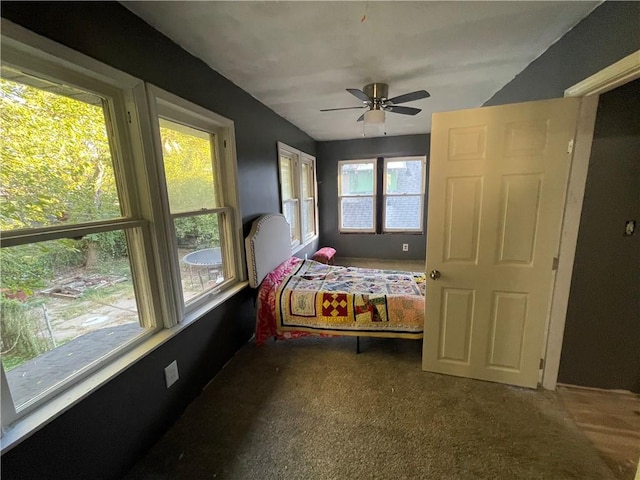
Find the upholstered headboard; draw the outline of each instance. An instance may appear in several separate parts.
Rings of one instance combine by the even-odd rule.
[[[253,222],[251,231],[245,240],[245,244],[249,277],[249,283],[252,288],[257,288],[267,274],[273,270],[292,255],[290,233],[290,227],[283,214],[267,214],[260,217]]]

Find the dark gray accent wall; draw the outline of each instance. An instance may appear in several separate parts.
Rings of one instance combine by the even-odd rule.
[[[640,117],[640,78],[600,96],[579,232],[565,330],[559,376],[559,382],[594,387],[631,390],[640,394]],[[633,236],[623,236],[626,220],[637,220],[639,230]]]
[[[628,112],[623,105],[602,95],[605,103],[599,106],[596,129],[601,138],[595,139],[583,209],[560,366],[559,381],[578,385],[637,390],[640,380],[639,317],[638,234],[630,238],[622,238],[623,211],[631,220],[639,211],[637,202],[639,187],[637,146],[634,160],[618,158],[618,153],[628,147],[622,146],[624,135],[632,143],[630,130],[624,130],[614,114],[609,120],[599,118],[609,108],[620,109],[620,115],[630,115],[629,123],[637,125],[639,111]],[[563,97],[566,89],[640,49],[640,2],[605,1],[484,104],[493,105]],[[636,99],[640,96],[637,87],[635,92],[626,92]],[[611,130],[621,126],[617,134]],[[628,209],[633,203],[634,207],[631,214]]]
[[[199,395],[203,388],[245,342],[253,331],[253,301],[247,288],[242,294],[234,297],[132,366],[19,445],[1,457],[2,480],[25,480],[120,479],[180,416],[193,399]],[[180,379],[168,390],[165,385],[163,370],[173,359],[178,361]]]
[[[564,90],[623,58],[640,48],[640,2],[618,1],[606,1],[586,17],[487,101],[485,106],[564,97]]]
[[[318,193],[320,228],[320,244],[335,247],[339,257],[351,257],[416,260],[425,259],[426,253],[426,231],[427,209],[426,200],[428,192],[425,192],[424,222],[425,228],[422,234],[400,234],[396,233],[374,234],[338,233],[338,194],[337,185],[339,160],[346,160],[417,155],[428,155],[430,144],[430,134],[387,137],[379,137],[349,140],[317,142],[317,161]],[[408,243],[409,252],[402,252],[402,243]],[[428,160],[426,184],[428,188]]]
[[[2,456],[2,479],[119,479],[178,417],[208,382],[253,333],[255,313],[251,291],[246,289],[186,329],[23,442]],[[277,140],[314,155],[316,141],[175,44],[116,2],[3,2],[1,6],[1,16],[33,31],[164,89],[233,120],[236,134],[241,209],[245,232],[258,214],[279,211],[277,156]],[[181,379],[170,389],[165,389],[163,370],[173,359],[178,361]],[[314,251],[317,242],[299,254]]]

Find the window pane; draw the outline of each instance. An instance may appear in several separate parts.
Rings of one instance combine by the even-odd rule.
[[[421,217],[422,213],[421,196],[407,196],[395,197],[386,197],[385,206],[385,229],[419,230],[421,226]]]
[[[423,179],[422,168],[423,162],[420,160],[410,161],[390,161],[386,163],[386,193],[393,193],[422,194],[422,177]]]
[[[28,402],[145,331],[139,324],[138,308],[135,297],[124,232],[115,231],[88,235],[81,240],[58,240],[0,249],[2,276],[0,281],[1,335],[2,362],[5,369],[13,398],[18,410]]]
[[[1,123],[0,146],[2,165],[0,172],[0,228],[4,230],[25,229],[61,224],[70,224],[122,217],[115,180],[102,98],[74,88],[34,78],[4,67],[0,84],[0,113]]]
[[[341,185],[341,195],[372,195],[374,191],[374,166],[372,162],[366,163],[344,163],[340,165]]]
[[[280,161],[280,171],[282,194],[282,199],[283,201],[291,199],[294,195],[293,190],[293,177],[292,159],[288,157],[281,156]]]
[[[307,163],[302,163],[302,198],[306,198],[311,196],[310,181],[310,169]]]
[[[290,226],[291,230],[291,239],[292,243],[299,240],[297,233],[298,229],[298,205],[297,200],[289,200],[283,204],[283,214],[288,222]]]
[[[214,288],[226,279],[221,245],[220,230],[221,214],[204,214],[194,216],[175,218],[174,223],[179,255],[181,262],[181,281],[185,303],[198,296]]]
[[[303,222],[302,220],[303,227],[303,231],[305,236],[311,236],[315,234],[315,220],[314,216],[315,210],[314,206],[314,202],[311,198],[311,200],[304,200],[303,215]]]
[[[374,223],[374,217],[373,210],[374,206],[373,197],[348,197],[341,199],[341,228],[346,229],[357,229],[368,230],[373,229]]]
[[[160,118],[160,129],[163,157],[164,170],[166,179],[171,213],[176,213],[199,210],[205,208],[213,208],[217,207],[213,166],[212,135],[208,133]]]

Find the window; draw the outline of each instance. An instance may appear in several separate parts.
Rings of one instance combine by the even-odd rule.
[[[3,375],[9,392],[2,392],[3,413],[9,412],[9,420],[37,406],[75,378],[85,374],[109,356],[156,329],[150,282],[134,282],[135,277],[149,277],[144,259],[147,254],[148,232],[135,203],[136,185],[128,165],[122,159],[129,155],[123,98],[120,91],[107,84],[44,63],[33,71],[29,61],[12,63],[14,52],[4,49],[0,83],[0,113],[2,121],[0,188],[0,224],[3,234],[0,256],[2,274],[0,278],[1,348]]]
[[[341,232],[375,232],[376,210],[376,159],[370,160],[346,161],[339,162],[339,176],[338,180],[339,196],[339,223]]]
[[[245,285],[235,154],[233,122],[82,55],[3,23],[0,89],[0,153],[3,161],[0,171],[0,269],[0,332],[2,423],[3,433],[8,425],[44,405],[55,404],[60,410],[71,397],[55,397],[91,374],[88,390],[100,385],[93,374],[120,359],[125,366],[129,359],[122,355],[147,340],[166,338],[153,335],[186,319],[194,319]],[[112,373],[104,373],[99,382],[105,382]],[[12,34],[30,45],[13,40]]]
[[[343,161],[338,162],[338,187],[339,231],[346,233],[352,232],[369,233],[391,233],[395,232],[418,233],[423,231],[424,199],[426,161],[425,157],[397,157],[361,160]]]
[[[425,179],[424,170],[425,159],[421,158],[384,158],[384,232],[421,232],[423,228],[424,183]]]
[[[279,142],[278,144],[281,200],[283,214],[291,227],[291,241],[292,247],[302,247],[317,237],[317,189],[315,167],[315,158],[298,150]]]
[[[187,314],[218,291],[236,280],[241,267],[236,258],[243,256],[237,249],[234,237],[240,228],[234,179],[225,178],[224,172],[234,172],[235,160],[229,153],[230,142],[225,119],[155,87],[149,87],[151,101],[156,114],[156,149],[161,152],[161,169],[166,187],[168,208],[170,216],[169,226],[172,263],[180,280],[177,292],[181,308]]]

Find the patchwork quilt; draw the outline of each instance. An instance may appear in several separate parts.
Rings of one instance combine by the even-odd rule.
[[[410,338],[422,338],[424,315],[424,275],[404,272],[333,266],[306,260],[292,266],[292,271],[274,291],[276,330],[280,332],[302,332],[339,335],[353,335]]]

